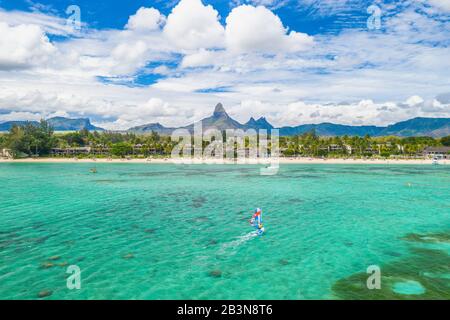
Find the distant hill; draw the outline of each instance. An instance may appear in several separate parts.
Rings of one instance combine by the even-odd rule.
[[[386,127],[368,126],[353,126],[328,123],[299,125],[295,127],[284,127],[280,128],[280,135],[287,136],[301,134],[314,130],[319,136],[342,136],[346,135],[351,136],[363,136],[367,135],[374,136],[390,136],[388,135],[403,137],[419,136],[442,137],[450,135],[450,118],[416,118],[390,125]]]
[[[16,125],[21,126],[26,124],[28,122],[26,121],[7,121],[9,122],[0,123],[0,131],[9,131],[12,126]],[[31,123],[37,124],[39,123],[35,121],[31,121]]]
[[[280,128],[280,136],[289,136],[302,134],[308,132],[315,130],[316,134],[320,136],[342,136],[346,135],[351,136],[366,136],[364,135],[377,136],[385,127],[367,126],[355,126],[343,125],[328,123],[324,123],[320,124],[311,124],[301,125],[294,127],[284,127]]]
[[[86,118],[72,119],[67,118],[63,117],[52,117],[54,118],[47,119],[48,123],[52,126],[55,131],[77,131],[85,129],[92,131],[104,131],[104,129],[95,126],[91,124],[90,120]],[[8,131],[14,125],[26,125],[27,121],[7,121],[9,122],[0,123],[0,131]],[[30,121],[28,122],[32,124],[37,125],[40,123],[36,121]]]
[[[380,136],[393,135],[405,137],[416,136],[422,136],[441,137],[450,135],[450,118],[421,118],[416,118],[390,125],[382,130],[379,134]]]
[[[159,123],[149,123],[151,124],[147,124],[139,126],[134,127],[127,130],[127,131],[138,134],[142,134],[147,133],[156,132],[162,135],[169,135],[177,128],[173,128],[165,127]]]
[[[89,119],[85,118],[71,119],[63,117],[54,117],[47,120],[52,127],[53,127],[55,131],[77,131],[85,129],[92,131],[104,131],[104,129],[96,126],[92,125]]]

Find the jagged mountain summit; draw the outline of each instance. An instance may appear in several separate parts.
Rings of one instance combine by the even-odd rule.
[[[257,130],[263,129],[270,130],[274,128],[266,119],[265,117],[262,117],[257,120],[255,120],[252,116],[250,119],[245,125],[246,128],[249,128]]]
[[[367,135],[374,136],[381,136],[392,135],[405,137],[412,136],[425,136],[440,137],[450,135],[450,118],[416,118],[384,127],[378,126],[356,126],[335,124],[331,123],[311,124],[307,124],[291,127],[287,126],[279,128],[281,136],[289,136],[301,134],[314,130],[319,136],[342,136],[346,135],[353,136],[363,136]],[[241,129],[245,130],[252,129],[256,130],[263,129],[270,130],[275,128],[271,125],[264,116],[256,120],[252,116],[246,124],[242,124],[230,117],[221,103],[218,103],[215,108],[213,114],[209,117],[200,120],[204,130],[215,128],[220,130],[233,129]],[[144,133],[154,131],[160,134],[171,134],[176,128],[171,128],[165,127],[159,124],[150,124],[132,128],[128,131],[139,133]],[[194,124],[192,124],[181,128],[193,132]]]
[[[205,131],[209,129],[216,129],[221,131],[228,129],[246,129],[246,127],[237,121],[231,118],[225,110],[222,104],[218,103],[215,108],[212,116],[205,118],[200,121],[202,125],[202,129]],[[192,133],[194,128],[194,123],[186,127]]]

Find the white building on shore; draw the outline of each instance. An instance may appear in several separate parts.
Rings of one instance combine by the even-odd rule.
[[[0,149],[1,153],[0,151],[0,157],[5,158],[12,158],[12,153],[10,149],[2,148],[4,149]]]
[[[424,157],[430,158],[449,159],[450,159],[450,147],[428,147],[424,149],[423,152]]]

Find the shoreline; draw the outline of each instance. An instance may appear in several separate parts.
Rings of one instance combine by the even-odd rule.
[[[328,159],[308,158],[279,158],[279,164],[367,164],[390,165],[408,164],[419,165],[433,165],[433,160],[429,159],[391,159],[387,160],[377,159],[344,159],[332,158]],[[134,163],[157,164],[183,164],[183,162],[170,159],[171,158],[127,159],[107,159],[103,158],[97,159],[84,159],[64,158],[39,158],[35,159],[29,158],[24,159],[0,159],[0,163],[116,163]],[[244,162],[237,162],[224,159],[224,161],[218,164],[271,164],[267,159],[262,160],[256,159],[248,159]],[[217,164],[216,159],[191,159],[190,164]],[[445,159],[443,160],[439,160],[439,165],[450,165],[450,159]]]

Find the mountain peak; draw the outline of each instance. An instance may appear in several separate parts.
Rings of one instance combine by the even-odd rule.
[[[222,104],[223,103],[218,103],[215,108],[214,111],[213,116],[220,116],[224,115],[228,116],[228,115],[225,110]]]
[[[265,117],[260,117],[256,122],[260,124],[268,124],[268,122]]]
[[[265,117],[261,117],[257,120],[255,120],[252,116],[249,121],[248,121],[246,125],[254,129],[263,129],[270,130],[274,128],[266,119]]]
[[[255,125],[256,123],[256,121],[252,116],[246,124],[247,125]]]

